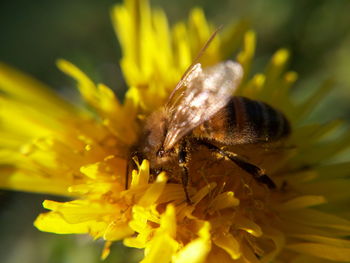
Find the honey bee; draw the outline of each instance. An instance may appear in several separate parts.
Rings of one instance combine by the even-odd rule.
[[[222,150],[217,144],[231,146],[249,144],[267,143],[277,141],[290,134],[290,126],[288,120],[281,112],[265,103],[239,96],[233,95],[240,83],[243,75],[243,70],[240,64],[232,61],[226,61],[213,66],[203,69],[200,63],[193,65],[184,76],[171,94],[166,104],[162,109],[151,114],[145,121],[144,132],[136,149],[139,157],[149,159],[152,171],[167,170],[176,163],[181,171],[181,178],[187,202],[192,203],[187,189],[189,173],[188,166],[190,159],[190,154],[198,145],[202,145],[224,157],[229,159],[242,169],[250,174],[259,182],[270,188],[275,188],[274,182],[258,167],[244,160],[235,154]]]
[[[223,150],[219,145],[232,146],[250,144],[268,143],[280,140],[290,134],[290,126],[288,120],[281,112],[265,103],[234,95],[242,79],[243,73],[242,66],[238,63],[229,60],[203,69],[200,63],[193,64],[186,72],[169,97],[164,107],[150,115],[145,121],[142,135],[136,147],[136,155],[141,159],[146,159],[150,161],[151,170],[159,172],[163,170],[169,172],[175,167],[180,170],[182,184],[187,202],[192,203],[188,191],[190,155],[199,145],[203,146],[225,158],[229,159],[242,169],[252,175],[254,179],[272,189],[276,187],[274,183],[262,169],[242,159],[236,154]]]

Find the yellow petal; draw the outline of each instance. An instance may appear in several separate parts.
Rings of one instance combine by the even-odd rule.
[[[150,243],[148,248],[146,248],[145,254],[145,258],[140,262],[144,263],[165,262],[170,262],[174,253],[177,249],[179,244],[167,235],[165,233],[164,235],[158,236],[152,239],[152,242]]]
[[[307,225],[317,227],[322,227],[330,229],[333,231],[339,231],[337,230],[343,231],[344,235],[350,235],[350,222],[347,220],[339,217],[335,215],[325,213],[320,211],[308,209],[300,209],[302,210],[281,213],[282,218],[292,218],[296,222],[300,223],[303,225]],[[296,213],[298,213],[296,217]]]
[[[131,184],[131,188],[135,186],[144,185],[145,185],[148,183],[149,179],[149,161],[145,160],[144,159],[142,163],[139,167],[139,171],[134,173],[133,174]]]
[[[3,63],[0,63],[0,90],[11,96],[11,98],[20,101],[29,105],[35,105],[39,108],[44,109],[52,115],[55,116],[65,114],[69,114],[73,112],[73,107],[62,99],[59,98],[52,90],[42,83],[19,71]],[[22,104],[23,106],[26,104]]]
[[[299,243],[295,244],[287,245],[287,248],[296,252],[311,255],[317,257],[340,262],[349,262],[350,260],[350,248],[344,248],[327,245],[316,243]]]
[[[147,207],[148,206],[155,203],[157,200],[161,195],[165,187],[167,180],[167,178],[164,172],[161,172],[157,177],[157,178],[156,182],[152,183],[138,203],[138,205]]]
[[[226,233],[222,233],[216,236],[215,235],[214,243],[219,247],[226,251],[231,257],[234,260],[240,258],[241,254],[240,245],[236,238],[231,235],[232,234]]]
[[[250,234],[251,234],[256,237],[260,237],[262,235],[262,231],[259,225],[256,224],[256,223],[249,219],[245,217],[240,216],[235,218],[235,223],[237,226],[237,228],[244,230]]]
[[[179,251],[173,258],[173,262],[176,263],[185,263],[189,262],[194,263],[200,263],[205,262],[207,256],[210,251],[211,247],[210,236],[210,224],[206,221],[201,229],[200,228],[199,234],[199,238],[196,239],[192,241]]]
[[[178,248],[179,244],[175,240],[174,238],[176,234],[176,220],[175,209],[172,205],[168,205],[164,214],[161,215],[160,228],[157,229],[155,236],[150,242],[145,251],[146,257],[142,262],[157,262],[155,261],[164,262],[170,262],[172,257],[174,253]]]
[[[212,202],[211,207],[216,210],[219,210],[231,207],[238,206],[239,204],[239,199],[238,199],[235,197],[233,192],[224,192],[215,197],[215,198]]]
[[[104,240],[113,241],[117,240],[121,240],[132,235],[134,232],[129,226],[127,223],[122,222],[120,223],[112,221],[114,222],[110,223],[105,231],[104,236],[103,235]]]
[[[253,31],[249,31],[245,33],[244,38],[244,42],[243,51],[240,52],[237,56],[237,60],[242,66],[244,70],[244,76],[242,82],[244,82],[248,76],[247,75],[250,70],[251,65],[254,55],[256,47],[256,37],[254,32]]]
[[[110,247],[112,244],[112,242],[109,241],[105,242],[105,243],[101,256],[101,260],[105,260],[108,256],[110,253]]]
[[[34,224],[39,230],[46,232],[50,232],[58,234],[84,234],[93,233],[98,235],[95,237],[100,237],[102,232],[106,228],[106,224],[104,222],[100,222],[92,221],[80,223],[73,224],[67,223],[64,219],[61,214],[57,213],[49,212],[50,213],[40,214],[35,221]]]
[[[322,196],[315,196],[309,195],[311,196],[301,196],[288,201],[282,204],[280,204],[279,210],[290,210],[303,208],[313,206],[322,204],[326,202],[325,198]]]

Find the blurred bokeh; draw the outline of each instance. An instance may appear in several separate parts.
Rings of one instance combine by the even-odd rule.
[[[350,1],[342,0],[311,0],[307,1],[299,0],[249,0],[245,1],[233,0],[212,1],[208,0],[189,0],[169,1],[153,0],[151,4],[165,8],[171,22],[186,18],[191,8],[200,5],[206,12],[208,18],[218,25],[225,24],[242,18],[249,19],[258,36],[257,56],[254,71],[262,70],[271,55],[280,47],[287,47],[292,54],[289,68],[299,73],[299,80],[295,89],[296,96],[302,98],[314,90],[326,79],[332,77],[336,80],[334,90],[318,108],[312,119],[325,122],[335,117],[349,120],[350,112],[350,73]],[[120,50],[110,22],[109,9],[118,1],[108,0],[99,1],[93,0],[65,0],[57,1],[39,0],[35,1],[14,0],[0,2],[0,60],[31,74],[72,99],[77,95],[73,88],[73,82],[55,67],[56,58],[64,58],[70,60],[86,72],[96,81],[104,82],[121,95],[125,89],[118,63],[120,56]],[[42,212],[41,203],[47,196],[1,191],[0,196],[0,262],[5,263],[15,263],[24,262],[29,263],[98,262],[103,243],[91,241],[89,237],[61,236],[39,232],[31,225],[38,213]],[[114,244],[111,255],[105,262],[136,262],[141,253],[136,250],[123,248],[121,244]]]

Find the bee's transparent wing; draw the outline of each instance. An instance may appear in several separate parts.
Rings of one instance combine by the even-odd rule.
[[[185,135],[200,124],[209,119],[217,112],[226,105],[241,81],[243,74],[243,70],[240,64],[230,61],[225,61],[214,66],[202,69],[200,64],[195,64],[179,83],[170,97],[166,109],[169,115],[169,120],[167,134],[163,146],[165,150],[169,149]]]

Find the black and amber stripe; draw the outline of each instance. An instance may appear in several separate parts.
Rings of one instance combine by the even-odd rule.
[[[273,108],[269,105],[263,102],[253,100],[243,97],[236,96],[231,98],[229,103],[225,107],[227,114],[227,118],[230,118],[231,127],[229,132],[248,136],[252,143],[258,141],[274,141],[286,136],[290,133],[290,128],[289,123],[285,116],[279,111]],[[232,124],[232,119],[236,120],[235,127]],[[235,114],[233,118],[233,110]],[[234,111],[232,108],[233,105]]]
[[[273,108],[269,105],[265,103],[238,96],[234,96],[229,101],[224,108],[220,110],[209,120],[204,123],[194,131],[194,136],[199,135],[206,138],[229,144],[239,144],[276,141],[277,140],[287,136],[290,132],[290,126],[288,121],[284,115],[279,111]]]

